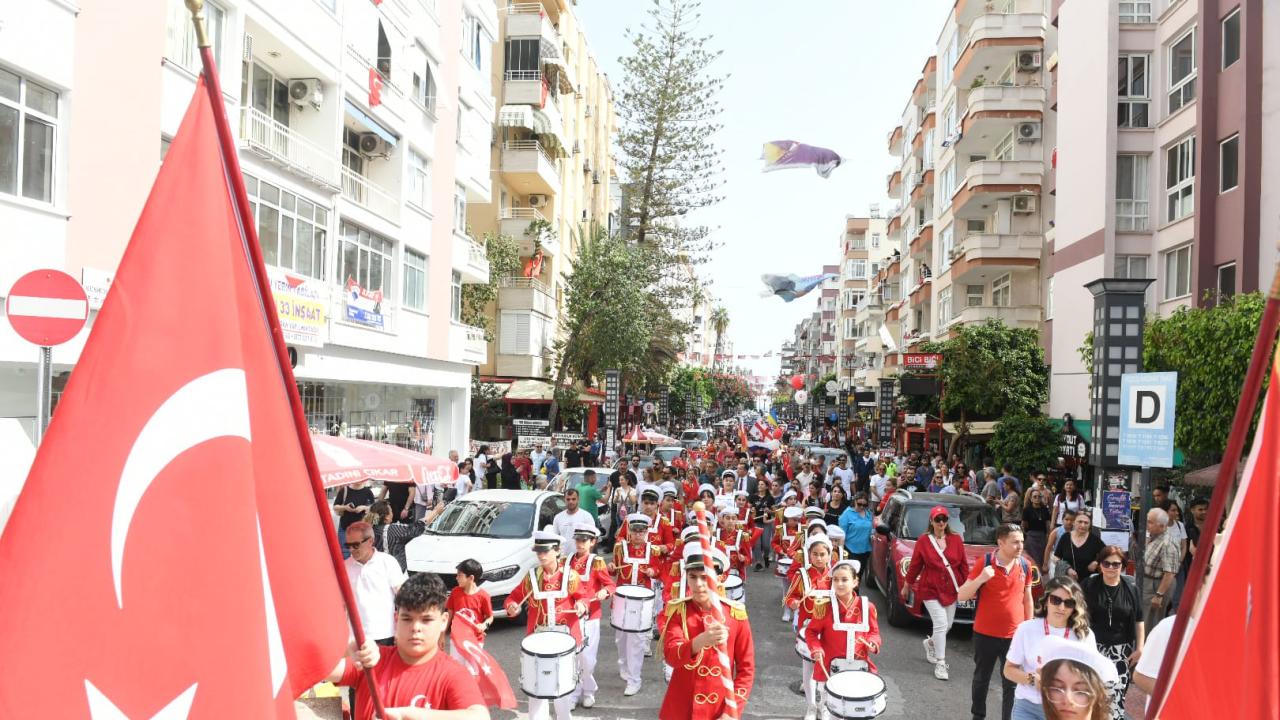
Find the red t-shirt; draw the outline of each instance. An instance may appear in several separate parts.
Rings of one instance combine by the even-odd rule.
[[[420,665],[408,666],[400,657],[397,648],[380,646],[380,659],[374,670],[379,693],[385,708],[413,707],[441,710],[457,710],[484,704],[477,682],[464,666],[443,652],[437,652],[433,658]],[[363,673],[349,662],[338,685],[356,687],[355,720],[371,720],[375,714]]]
[[[466,594],[460,587],[455,587],[451,592],[446,603],[446,608],[450,613],[457,614],[464,609],[469,610],[475,623],[479,625],[493,616],[490,594],[481,589],[470,595]]]
[[[1000,564],[998,556],[992,553],[992,561],[996,574],[979,589],[976,597],[978,601],[973,631],[998,638],[1012,638],[1017,626],[1026,619],[1024,602],[1025,592],[1032,584],[1032,578],[1024,569],[1025,558],[1014,560],[1011,571],[1007,573]],[[968,579],[972,580],[978,577],[986,565],[987,556],[984,555],[969,572]]]

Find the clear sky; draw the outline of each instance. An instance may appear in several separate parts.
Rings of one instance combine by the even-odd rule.
[[[779,349],[799,320],[814,311],[817,292],[788,304],[775,297],[760,297],[762,273],[816,275],[824,264],[837,264],[845,215],[863,215],[874,202],[887,211],[886,176],[894,167],[887,150],[887,136],[900,118],[921,68],[934,49],[951,0],[792,0],[766,3],[759,0],[703,0],[700,34],[711,35],[710,48],[724,51],[716,70],[730,75],[721,97],[723,130],[716,138],[724,159],[724,201],[700,213],[696,220],[714,227],[721,247],[701,272],[731,316],[729,333],[737,353],[758,354]],[[589,46],[619,94],[623,74],[617,59],[632,52],[625,30],[640,27],[651,4],[646,0],[580,0],[574,10],[584,26]],[[809,168],[762,173],[761,146],[769,140],[791,140],[832,148],[845,162],[825,181]],[[776,357],[744,364],[758,375],[776,375],[779,361]]]

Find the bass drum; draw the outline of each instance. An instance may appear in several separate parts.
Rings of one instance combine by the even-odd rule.
[[[521,643],[521,662],[520,683],[522,691],[529,697],[545,699],[555,699],[571,694],[577,685],[577,671],[576,642],[570,634],[559,632],[536,632],[525,637]]]
[[[830,717],[840,720],[861,720],[878,717],[886,709],[886,685],[881,677],[871,672],[856,670],[849,670],[833,674],[826,683],[825,705]]]
[[[725,590],[725,594],[728,599],[738,602],[745,602],[745,587],[742,578],[736,575],[732,575],[724,582]]]
[[[611,602],[610,623],[613,628],[622,632],[639,633],[649,632],[653,629],[656,593],[651,589],[636,585],[622,585],[617,587]]]

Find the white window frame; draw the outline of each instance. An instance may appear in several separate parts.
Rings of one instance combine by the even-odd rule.
[[[277,262],[269,264],[303,276],[319,279],[325,278],[330,208],[316,203],[273,182],[267,182],[245,173],[244,179],[255,228],[260,228],[264,206],[276,213],[278,243],[273,253]],[[312,260],[305,267],[299,262],[298,239],[302,225],[310,226],[312,233]],[[286,220],[290,220],[294,230],[294,236],[290,243],[290,257],[287,262],[281,256],[283,228]],[[272,201],[263,197],[262,185],[276,188],[278,200]],[[319,248],[316,247],[315,234],[319,230]],[[305,204],[312,206],[309,214],[304,208]],[[269,248],[263,247],[264,261]],[[259,244],[263,234],[258,232]]]
[[[952,287],[949,286],[940,290],[938,294],[938,321],[940,326],[944,326],[951,322],[952,318]]]
[[[940,256],[936,265],[939,269],[939,272],[945,271],[951,265],[950,252],[954,246],[954,225],[949,225],[939,233],[939,246]]]
[[[860,259],[851,259],[849,270],[851,278],[855,280],[863,280],[867,279],[867,261]]]
[[[1236,189],[1239,185],[1240,160],[1239,151],[1239,134],[1237,133],[1219,142],[1218,149],[1219,171],[1219,192],[1224,193]],[[1226,185],[1227,180],[1225,172],[1225,152],[1229,143],[1234,147],[1235,161],[1234,176],[1231,180],[1231,186]]]
[[[1146,279],[1151,277],[1149,270],[1149,255],[1115,255],[1115,277],[1125,279]],[[1136,272],[1139,265],[1141,266],[1141,272]]]
[[[985,286],[980,284],[976,285],[965,285],[966,291],[965,297],[966,299],[966,307],[975,307],[982,306],[985,302]]]
[[[1153,21],[1152,8],[1152,0],[1120,0],[1119,5],[1119,24],[1149,24]]]
[[[415,150],[410,149],[408,155],[408,176],[406,186],[406,202],[430,213],[431,209],[431,159]]]
[[[426,255],[409,248],[405,248],[402,269],[402,304],[404,308],[425,313],[427,305],[427,295],[428,259]]]
[[[1148,155],[1122,153],[1117,156],[1117,165],[1115,195],[1115,208],[1116,230],[1137,232],[1146,231],[1149,227],[1150,203],[1148,198],[1149,188],[1149,175],[1150,159]],[[1126,161],[1132,162],[1132,187],[1126,189],[1120,186],[1120,164]]]
[[[337,284],[344,286],[348,277],[354,278],[361,288],[370,291],[381,290],[385,304],[395,297],[394,289],[395,248],[395,242],[356,224],[343,220],[340,224],[337,269]],[[380,274],[383,286],[375,289],[368,281],[370,265],[360,259],[367,255],[369,262],[376,258],[381,265]],[[357,267],[353,273],[346,265],[346,245],[354,245],[357,252]],[[389,315],[384,304],[383,315]]]
[[[991,297],[992,305],[998,307],[1008,307],[1012,305],[1012,297],[1011,275],[1007,273],[991,281]]]
[[[1126,91],[1122,94],[1118,93],[1117,125],[1122,128],[1151,128],[1150,90],[1151,74],[1150,54],[1141,53],[1127,53],[1119,56],[1119,63],[1123,67],[1118,69]],[[1141,93],[1134,93],[1135,77],[1134,66],[1136,60],[1141,60],[1143,67],[1141,78],[1143,89]],[[1134,123],[1135,111],[1139,106],[1143,109],[1146,122],[1142,124]]]
[[[1166,207],[1166,221],[1173,222],[1194,214],[1195,148],[1196,137],[1192,135],[1184,138],[1165,149]],[[1171,172],[1177,176],[1173,184],[1168,184]],[[1176,164],[1176,169],[1169,167]]]
[[[1198,69],[1196,55],[1196,28],[1192,27],[1177,37],[1166,46],[1166,77],[1169,83],[1167,113],[1171,115],[1180,110],[1196,99],[1196,82],[1198,75]],[[1187,75],[1180,79],[1174,81],[1174,49],[1189,37],[1191,41],[1191,54],[1192,66]]]
[[[1013,131],[1010,131],[995,147],[991,153],[990,158],[997,161],[1007,161],[1013,159],[1014,143],[1014,138]]]
[[[957,122],[956,105],[954,99],[947,103],[943,110],[942,116],[943,120],[943,139],[945,140],[952,137],[956,130]]]
[[[939,174],[939,180],[938,187],[941,195],[942,207],[950,207],[951,200],[956,191],[956,165],[954,161],[948,163]]]
[[[450,313],[450,317],[453,322],[461,322],[462,300],[462,277],[460,271],[454,270],[451,275]]]
[[[1220,63],[1220,69],[1224,70],[1233,65],[1241,59],[1243,52],[1243,27],[1240,18],[1241,7],[1237,6],[1234,10],[1226,15],[1220,22],[1220,46],[1221,50]],[[1227,45],[1226,31],[1228,22],[1233,19],[1237,21],[1236,39],[1237,45],[1235,58],[1228,62],[1226,57]]]
[[[1238,270],[1237,263],[1233,262],[1229,262],[1215,268],[1215,290],[1217,291],[1219,298],[1226,297],[1231,297],[1236,295],[1236,291],[1233,282],[1233,287],[1228,292],[1224,293],[1222,288],[1223,280],[1223,274],[1226,270],[1231,269],[1233,275],[1238,275]]]
[[[421,72],[414,70],[411,75],[410,92],[411,99],[434,120],[435,118],[437,88],[436,71],[430,55],[425,46],[420,43],[416,43],[417,49],[424,60]]]
[[[1054,316],[1054,296],[1055,276],[1050,275],[1047,280],[1045,304],[1045,320],[1052,320]]]
[[[0,72],[16,77],[18,94],[16,99],[0,96],[0,107],[14,113],[15,140],[12,190],[0,188],[0,194],[44,205],[53,205],[58,199],[58,173],[60,157],[60,123],[62,96],[61,92],[44,84],[32,81],[18,71],[0,67]],[[26,136],[28,123],[44,126],[51,131],[49,156],[45,166],[45,183],[41,183],[41,188],[47,187],[48,197],[32,197],[25,192],[24,172],[28,159]],[[32,85],[53,96],[55,114],[51,115],[29,105],[29,95]]]
[[[873,248],[880,248],[881,236],[879,233],[872,233],[871,246]]]
[[[1162,267],[1162,299],[1166,302],[1188,297],[1192,294],[1191,283],[1191,259],[1192,245],[1189,243],[1161,253]],[[1169,267],[1171,262],[1175,264],[1173,268]]]
[[[453,199],[453,228],[456,233],[466,235],[466,190],[462,185],[456,184]]]
[[[167,17],[163,55],[169,61],[194,74],[199,73],[202,68],[202,62],[196,40],[190,12],[182,0],[167,0]],[[223,35],[226,23],[226,10],[217,3],[204,2],[204,14],[206,31],[210,41],[217,67],[221,70]]]

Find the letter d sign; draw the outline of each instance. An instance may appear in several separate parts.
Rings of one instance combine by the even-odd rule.
[[[1131,427],[1137,427],[1149,429],[1162,429],[1164,425],[1164,417],[1162,413],[1164,390],[1164,386],[1146,387],[1133,387],[1134,394],[1130,406],[1133,410],[1130,422]]]
[[[1121,379],[1120,418],[1117,459],[1119,464],[1137,467],[1172,467],[1174,451],[1174,431],[1176,419],[1177,376],[1175,372],[1124,374]]]

